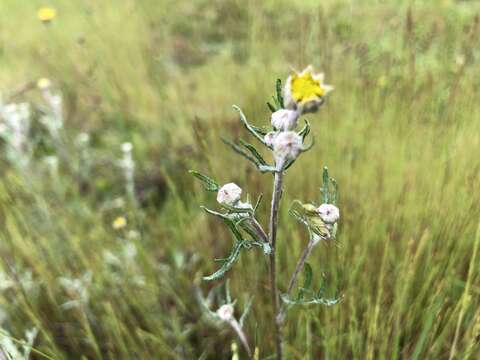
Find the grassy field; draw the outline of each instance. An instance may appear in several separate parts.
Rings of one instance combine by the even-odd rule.
[[[302,157],[288,173],[280,217],[278,264],[282,291],[307,240],[305,231],[287,213],[294,199],[320,202],[321,170],[326,164],[340,186],[339,206],[342,214],[337,246],[318,246],[310,259],[316,289],[325,281],[328,295],[343,295],[343,302],[331,307],[313,306],[293,308],[288,315],[285,334],[287,359],[476,359],[480,357],[480,81],[480,3],[473,1],[386,1],[216,0],[178,1],[166,0],[38,1],[1,0],[0,5],[0,92],[5,102],[43,103],[38,90],[29,85],[46,76],[63,95],[65,124],[61,143],[52,144],[41,130],[34,111],[32,130],[37,135],[31,164],[24,169],[0,157],[0,343],[25,339],[25,330],[37,328],[33,358],[74,359],[229,359],[235,338],[232,332],[209,322],[198,300],[199,288],[204,294],[222,282],[210,283],[200,280],[217,266],[212,259],[226,257],[233,241],[221,223],[200,210],[201,203],[215,209],[215,195],[206,193],[187,171],[193,167],[224,183],[235,181],[253,197],[266,194],[258,213],[266,225],[272,177],[256,173],[251,165],[226,148],[219,137],[251,139],[244,131],[232,104],[240,105],[253,124],[268,125],[270,113],[265,104],[274,92],[275,80],[311,63],[326,74],[326,81],[336,89],[318,114],[308,116],[316,141],[314,149]],[[274,353],[267,279],[267,258],[257,251],[244,254],[228,278],[239,311],[253,295],[253,306],[245,325],[263,360]],[[116,164],[124,141],[132,141],[138,189],[147,199],[137,209],[125,197],[123,173]],[[75,139],[81,131],[91,134],[92,173],[82,175]],[[54,7],[58,15],[47,25],[37,19],[38,8],[47,5]],[[58,156],[58,173],[49,169],[44,160],[46,155]],[[111,223],[119,216],[127,218],[126,226],[116,230]]]

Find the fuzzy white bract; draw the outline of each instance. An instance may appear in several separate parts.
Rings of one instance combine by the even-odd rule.
[[[283,131],[293,130],[297,126],[297,122],[299,115],[297,111],[285,109],[280,109],[272,114],[271,119],[271,124],[276,130]]]
[[[225,321],[229,321],[233,319],[234,309],[232,304],[223,304],[216,312],[217,316],[222,320]]]
[[[267,146],[273,146],[273,143],[275,138],[278,134],[278,132],[270,131],[272,132],[268,132],[264,137],[264,140]]]
[[[287,161],[296,159],[300,153],[303,148],[302,143],[302,137],[295,132],[290,131],[279,133],[275,138],[273,142],[273,150],[275,158],[278,164]]]
[[[234,206],[240,200],[242,192],[242,190],[239,186],[234,183],[230,183],[223,185],[219,190],[217,196],[217,201],[221,204],[229,205],[230,206]]]
[[[317,208],[317,212],[319,216],[325,223],[330,224],[337,222],[340,216],[340,212],[338,208],[335,205],[331,204],[323,204]]]

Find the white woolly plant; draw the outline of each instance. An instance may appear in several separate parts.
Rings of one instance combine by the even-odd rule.
[[[4,105],[3,106],[0,101],[0,137],[3,141],[5,145],[5,154],[8,161],[13,165],[22,168],[26,167],[30,162],[32,154],[32,148],[29,139],[29,135],[31,123],[31,113],[29,104],[25,103],[12,103]]]
[[[126,142],[121,144],[122,157],[118,163],[123,172],[124,179],[125,183],[125,190],[128,197],[132,204],[135,205],[137,204],[135,193],[135,164],[132,153],[133,146],[130,142]]]
[[[37,81],[37,86],[40,91],[44,101],[47,106],[43,111],[43,115],[40,119],[40,122],[45,126],[51,137],[55,142],[57,146],[62,146],[62,131],[64,127],[63,104],[63,100],[60,93],[54,93],[52,90],[52,84],[50,80],[45,78],[43,78]]]
[[[319,207],[310,203],[304,204],[296,199],[289,212],[298,222],[306,227],[309,235],[309,240],[299,260],[285,292],[281,293],[278,286],[276,264],[278,216],[283,188],[283,178],[301,154],[311,149],[314,143],[305,146],[305,141],[310,132],[311,127],[307,119],[302,130],[296,130],[300,117],[305,114],[316,112],[324,103],[326,95],[334,88],[323,83],[323,74],[316,74],[310,66],[300,73],[294,72],[287,80],[285,86],[282,90],[281,80],[277,80],[274,104],[266,103],[271,111],[271,127],[267,129],[250,124],[243,112],[237,106],[233,108],[239,112],[240,120],[248,132],[272,153],[273,163],[269,164],[255,146],[243,140],[238,144],[224,139],[223,141],[237,153],[251,162],[259,172],[273,175],[273,188],[268,228],[266,232],[256,214],[263,195],[253,204],[241,200],[242,190],[238,185],[231,183],[221,186],[213,179],[196,171],[190,171],[192,175],[202,181],[207,191],[216,192],[218,202],[224,211],[216,211],[202,207],[206,212],[222,220],[229,228],[235,239],[230,255],[220,261],[224,264],[214,273],[203,278],[207,281],[220,280],[234,265],[242,251],[259,248],[263,254],[269,258],[269,278],[273,312],[275,316],[272,322],[275,329],[276,359],[283,359],[283,341],[282,330],[288,308],[293,305],[306,305],[310,304],[331,305],[338,303],[340,299],[336,298],[330,299],[324,297],[323,291],[314,291],[310,289],[312,281],[312,269],[306,261],[315,246],[322,241],[331,241],[335,240],[340,212],[336,206],[337,196],[337,185],[334,179],[330,178],[326,166],[323,172],[323,185],[321,189],[323,203]],[[292,296],[299,273],[305,269],[305,282],[298,292],[298,296]],[[216,315],[222,315],[228,310],[227,324],[234,321],[233,306],[220,308]],[[251,353],[246,336],[232,326],[249,354]]]

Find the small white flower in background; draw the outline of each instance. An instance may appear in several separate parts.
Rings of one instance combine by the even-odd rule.
[[[234,309],[232,304],[223,304],[216,312],[217,316],[223,321],[230,321],[233,319]]]
[[[6,155],[9,161],[13,164],[21,166],[24,166],[30,161],[31,149],[28,138],[30,129],[30,107],[28,103],[21,103],[17,104],[13,103],[12,104],[2,105],[0,103],[0,116],[4,121],[0,135],[6,143]]]
[[[133,145],[129,142],[124,142],[126,143],[122,143],[121,148],[124,153],[130,153],[133,149]]]
[[[278,164],[283,165],[285,161],[293,160],[297,158],[303,148],[302,143],[303,142],[302,137],[295,132],[290,131],[279,133],[275,138],[273,144],[273,150],[275,158]]]
[[[57,173],[58,171],[58,157],[54,155],[48,155],[50,156],[45,156],[44,159],[45,164],[49,167],[52,173]]]
[[[129,230],[127,233],[127,238],[131,240],[134,240],[139,238],[140,237],[140,233],[136,230]]]
[[[14,281],[9,278],[4,272],[0,272],[0,291],[3,291],[8,289],[14,287],[15,284]]]
[[[330,224],[337,222],[340,216],[340,212],[338,208],[335,205],[331,204],[322,204],[319,208],[318,206],[317,212],[319,216],[325,223]]]
[[[131,201],[135,204],[136,203],[135,190],[135,163],[133,159],[132,153],[133,147],[132,143],[126,142],[121,144],[121,149],[123,156],[119,163],[124,173],[125,181],[126,192]]]
[[[86,146],[89,144],[90,140],[90,136],[88,133],[82,132],[77,136],[76,141],[77,146],[81,147]]]
[[[270,131],[272,132],[268,132],[264,137],[264,140],[267,146],[273,146],[273,143],[275,138],[278,134],[278,132]]]
[[[30,355],[36,338],[38,333],[38,329],[34,328],[25,331],[26,340],[22,340],[14,342],[8,331],[0,327],[0,360],[26,360],[30,359]]]
[[[57,156],[53,155],[48,155],[50,156],[45,156],[43,160],[48,169],[49,174],[52,179],[56,182],[56,185],[61,185],[57,182],[59,182],[59,162]]]
[[[124,258],[130,261],[133,260],[134,260],[137,255],[137,250],[136,245],[130,242],[126,242],[122,250]]]
[[[276,130],[283,131],[293,130],[297,126],[297,122],[299,115],[297,111],[285,109],[280,109],[272,114],[271,119],[271,124]]]
[[[75,278],[61,277],[58,279],[59,283],[67,292],[69,296],[73,298],[73,299],[61,305],[63,309],[69,309],[81,306],[87,304],[89,300],[89,294],[88,289],[92,282],[93,274],[88,270],[83,276],[79,278]]]
[[[223,185],[219,190],[217,196],[217,201],[221,204],[232,206],[239,202],[242,193],[242,189],[234,183],[230,183]]]
[[[58,139],[59,135],[59,131],[63,128],[63,100],[61,94],[54,94],[52,91],[52,82],[46,78],[42,78],[37,81],[37,86],[41,92],[43,98],[45,102],[48,106],[49,110],[48,114],[40,119],[49,132],[54,139]]]

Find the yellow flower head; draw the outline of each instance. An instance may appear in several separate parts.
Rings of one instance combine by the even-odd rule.
[[[287,79],[285,90],[286,107],[295,109],[300,108],[302,113],[315,112],[323,102],[326,95],[333,90],[333,87],[324,83],[324,73],[315,73],[312,66],[309,66],[299,73],[295,72]]]
[[[39,20],[45,23],[47,23],[51,21],[55,18],[57,13],[55,9],[50,7],[43,7],[39,9],[37,13],[37,16]]]
[[[51,81],[47,78],[40,78],[37,82],[37,86],[40,90],[44,90],[50,88],[51,86]]]
[[[115,230],[119,230],[125,228],[127,224],[127,221],[125,217],[121,216],[119,216],[113,221],[112,226]]]

